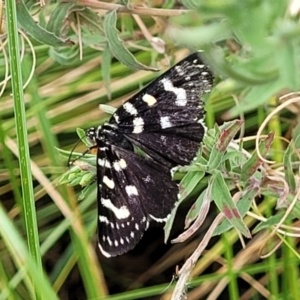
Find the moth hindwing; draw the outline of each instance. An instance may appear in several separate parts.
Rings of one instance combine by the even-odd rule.
[[[97,152],[98,224],[98,231],[99,247],[102,253],[108,257],[120,255],[134,248],[148,227],[150,219],[161,222],[166,220],[177,199],[178,193],[178,186],[172,179],[170,171],[174,167],[188,165],[195,156],[205,133],[204,117],[205,113],[202,95],[210,92],[213,81],[213,74],[197,52],[189,56],[164,73],[118,108],[107,123],[87,130],[86,135],[95,145]],[[135,148],[139,149],[146,155],[141,155],[135,152]]]

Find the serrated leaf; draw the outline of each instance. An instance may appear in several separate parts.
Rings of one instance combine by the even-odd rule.
[[[122,63],[128,67],[137,70],[143,70],[158,71],[158,69],[146,66],[138,62],[132,54],[128,50],[124,45],[122,41],[119,37],[119,33],[116,27],[117,17],[117,11],[115,10],[106,14],[104,20],[104,29],[107,40],[111,53]]]

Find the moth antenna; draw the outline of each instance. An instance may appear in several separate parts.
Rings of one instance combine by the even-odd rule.
[[[71,161],[71,157],[74,151],[78,145],[82,140],[82,138],[79,138],[78,140],[73,147],[71,151],[68,159],[68,163],[67,165],[68,167],[74,163],[76,161],[87,154],[91,149],[95,147],[96,146],[89,147],[79,156],[76,158],[72,160]]]

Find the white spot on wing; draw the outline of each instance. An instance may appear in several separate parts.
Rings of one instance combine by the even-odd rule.
[[[148,106],[153,106],[157,101],[155,97],[151,95],[147,94],[145,94],[144,96],[143,94],[142,100],[148,104]]]
[[[99,216],[99,221],[103,223],[106,223],[108,226],[110,224],[109,219],[108,221],[107,217],[100,215]]]
[[[113,115],[113,116],[117,124],[118,123],[120,122],[119,117],[116,113]]]
[[[182,76],[184,75],[184,72],[182,68],[180,67],[182,66],[175,66],[175,69],[181,77]]]
[[[131,115],[137,115],[138,112],[137,111],[135,107],[129,102],[125,102],[123,105],[123,106],[126,111],[127,112]]]
[[[106,168],[111,168],[111,166],[110,162],[106,159],[104,159],[98,158],[98,165]]]
[[[120,171],[123,169],[125,169],[127,166],[126,161],[124,159],[120,159],[120,160],[113,163],[113,166],[115,170],[119,172]]]
[[[157,222],[166,222],[168,218],[169,214],[167,217],[163,218],[157,218],[150,214],[149,215],[151,218],[152,219]]]
[[[143,181],[147,183],[151,182],[151,178],[148,174],[147,176],[142,178]]]
[[[108,150],[108,147],[104,147],[106,146],[102,147],[97,148],[101,151],[106,152],[104,151]]]
[[[165,90],[168,91],[172,92],[176,95],[176,99],[175,104],[178,106],[185,106],[187,103],[187,97],[185,89],[181,88],[174,87],[171,81],[167,78],[163,78],[161,81],[163,85]]]
[[[114,245],[113,244],[109,236],[107,236],[107,240],[110,246]]]
[[[115,185],[113,180],[109,179],[106,175],[103,177],[103,182],[105,183],[108,188],[113,189],[114,189]]]
[[[138,192],[135,186],[131,185],[129,185],[125,187],[126,192],[129,197],[133,195],[138,195]]]
[[[144,120],[140,117],[136,117],[135,119],[134,117],[133,124],[134,126],[133,133],[137,133],[136,134],[143,132],[144,126]]]
[[[129,217],[130,215],[130,213],[127,207],[126,206],[122,206],[119,208],[114,205],[111,201],[112,200],[101,198],[101,204],[108,209],[112,211],[115,215],[117,219],[125,219]],[[118,225],[118,223],[116,224]],[[118,228],[118,226],[116,227]]]
[[[124,159],[120,159],[119,164],[122,169],[125,169],[127,166],[127,164],[125,160]]]
[[[168,116],[162,116],[160,119],[160,124],[162,129],[167,128],[173,127],[172,126],[172,125],[170,121]]]
[[[99,242],[98,245],[98,246],[102,254],[106,257],[111,257],[111,256],[108,252],[104,251]]]

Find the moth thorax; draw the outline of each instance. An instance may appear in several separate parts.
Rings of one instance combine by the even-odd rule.
[[[102,126],[98,126],[96,129],[96,127],[92,127],[86,130],[86,135],[91,141],[96,142],[99,137],[101,130]]]
[[[114,130],[106,130],[106,129],[104,130],[106,138],[109,143],[110,144],[132,151],[133,151],[133,146],[131,142],[121,133],[118,132]]]

